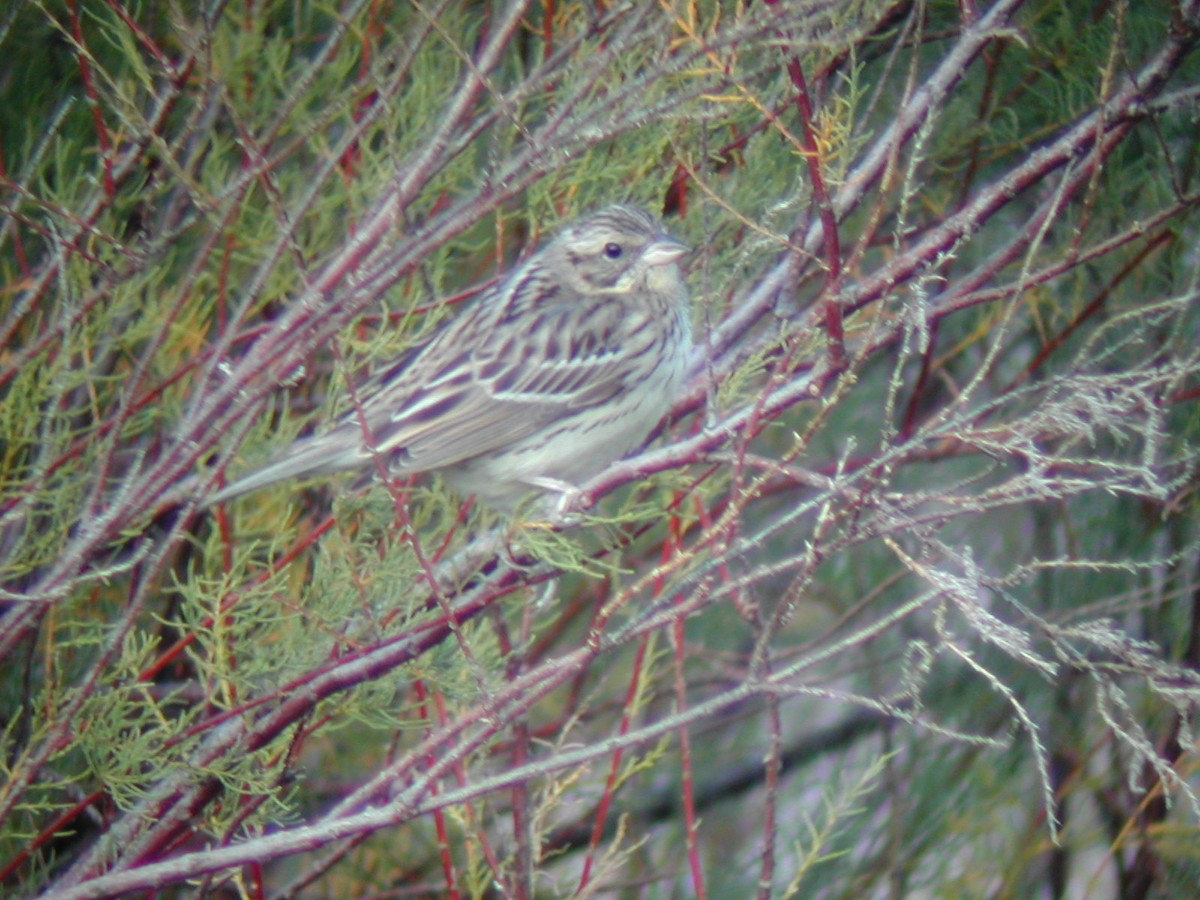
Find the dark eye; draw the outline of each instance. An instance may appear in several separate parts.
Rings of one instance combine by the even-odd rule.
[[[610,242],[605,245],[603,253],[610,259],[617,259],[621,257],[623,253],[623,247],[619,244],[615,242]]]

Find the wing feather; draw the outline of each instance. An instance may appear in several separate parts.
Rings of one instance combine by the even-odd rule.
[[[429,356],[455,354],[442,365],[433,367],[431,358],[424,358],[412,368],[439,373],[429,388],[409,385],[403,405],[387,405],[385,417],[378,398],[372,398],[369,416],[379,451],[394,455],[395,464],[400,470],[423,471],[450,466],[504,448],[532,436],[557,419],[572,416],[619,393],[639,371],[634,362],[650,342],[637,338],[646,317],[631,312],[622,295],[611,295],[601,305],[583,309],[579,303],[541,310],[529,324],[531,333],[513,334],[509,340],[477,341],[464,347],[451,336],[430,348]]]

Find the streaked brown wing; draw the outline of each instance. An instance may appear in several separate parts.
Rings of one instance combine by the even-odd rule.
[[[397,465],[416,472],[449,466],[505,448],[537,433],[555,420],[608,400],[625,387],[634,370],[627,353],[639,345],[627,325],[643,324],[619,296],[609,296],[601,303],[580,303],[541,310],[521,333],[498,322],[498,330],[512,330],[505,341],[495,334],[484,345],[451,354],[455,340],[439,341],[414,369],[437,373],[429,383],[408,394],[404,408],[390,410],[388,418],[371,422],[379,451],[398,453]],[[445,358],[434,366],[434,355]]]

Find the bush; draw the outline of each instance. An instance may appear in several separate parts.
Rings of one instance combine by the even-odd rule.
[[[4,22],[3,195],[0,385],[0,665],[5,785],[0,790],[0,870],[5,892],[83,899],[153,892],[274,896],[909,896],[1182,896],[1200,877],[1193,716],[1200,695],[1195,480],[1198,387],[1200,4],[1190,0],[1080,7],[1048,0],[904,3],[372,4],[353,0],[337,10],[316,3],[16,5]],[[688,267],[698,343],[688,387],[648,449],[599,473],[571,511],[530,502],[507,519],[455,495],[435,476],[362,488],[346,477],[285,484],[208,508],[213,491],[354,407],[363,384],[571,219],[616,199],[646,205],[696,249]]]

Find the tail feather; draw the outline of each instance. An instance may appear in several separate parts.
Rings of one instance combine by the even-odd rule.
[[[250,473],[217,492],[207,501],[207,505],[228,501],[284,480],[332,474],[361,468],[367,458],[362,449],[361,431],[356,428],[340,428],[333,431],[299,441],[289,448],[286,455]]]

